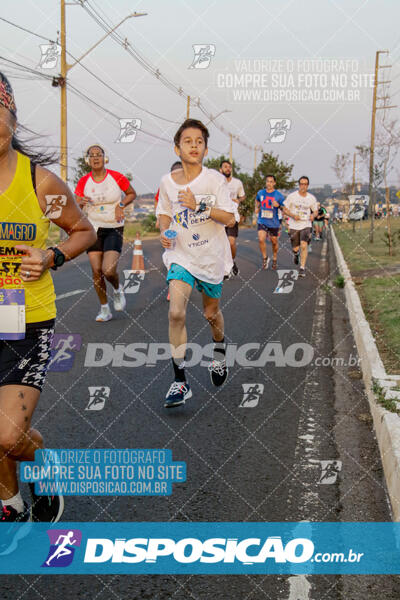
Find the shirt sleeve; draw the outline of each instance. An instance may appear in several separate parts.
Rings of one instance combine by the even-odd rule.
[[[240,183],[238,187],[238,191],[237,196],[238,198],[241,197],[245,196],[245,192],[244,187],[242,182],[240,180]]]
[[[108,170],[108,171],[114,179],[120,188],[125,193],[131,184],[130,182],[126,177],[126,176],[121,173],[114,171]]]
[[[75,194],[78,196],[83,198],[84,196],[84,192],[85,186],[89,176],[89,174],[86,175],[82,177],[81,177],[76,186],[75,190]]]
[[[216,192],[216,199],[215,208],[223,210],[227,212],[236,214],[236,207],[230,196],[229,189],[225,182],[221,181],[218,186]]]
[[[166,187],[163,181],[161,181],[159,192],[159,198],[156,209],[156,216],[164,215],[169,216],[172,220],[173,216],[172,203],[167,193]]]

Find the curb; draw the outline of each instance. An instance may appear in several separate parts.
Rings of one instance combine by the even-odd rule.
[[[331,232],[335,254],[339,271],[343,275],[345,282],[344,292],[351,325],[359,356],[361,360],[362,373],[379,448],[387,486],[391,504],[394,521],[400,521],[400,418],[398,414],[389,411],[379,404],[372,389],[373,384],[377,383],[381,388],[386,398],[400,401],[400,392],[390,389],[400,384],[400,375],[387,375],[368,322],[362,308],[359,296],[335,234],[332,227]]]

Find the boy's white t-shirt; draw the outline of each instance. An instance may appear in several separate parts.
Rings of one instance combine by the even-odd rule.
[[[163,255],[164,264],[168,268],[174,263],[183,267],[195,277],[208,283],[218,284],[223,281],[224,275],[228,275],[233,267],[230,246],[225,230],[225,225],[216,221],[205,215],[191,210],[182,206],[178,199],[178,192],[189,187],[196,199],[198,205],[202,200],[210,207],[214,207],[235,214],[235,203],[231,200],[224,176],[212,169],[202,167],[200,174],[188,184],[180,185],[174,182],[170,173],[163,176],[161,181],[159,199],[156,212],[157,216],[163,214],[171,217],[170,229],[177,231],[175,247],[166,249]]]
[[[288,219],[289,229],[298,230],[303,230],[301,229],[312,227],[312,223],[310,217],[312,212],[318,210],[318,205],[315,196],[307,192],[306,196],[300,195],[299,191],[295,191],[287,196],[284,202],[284,206],[289,209],[289,211],[301,217],[301,220],[297,221],[290,217]]]

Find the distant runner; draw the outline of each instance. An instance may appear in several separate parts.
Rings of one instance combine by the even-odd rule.
[[[237,249],[236,241],[238,236],[240,217],[238,210],[240,203],[245,200],[245,194],[243,185],[240,179],[232,177],[232,166],[230,162],[226,160],[223,160],[220,165],[220,171],[226,179],[231,199],[232,199],[236,206],[235,216],[236,220],[234,227],[226,227],[226,232],[230,245],[233,262],[232,275],[236,276],[240,273],[235,261]]]
[[[289,216],[289,234],[293,252],[295,265],[299,264],[299,250],[300,252],[300,264],[299,277],[305,277],[305,269],[308,252],[308,244],[311,238],[312,222],[317,214],[318,210],[318,204],[316,198],[308,192],[309,179],[306,175],[299,178],[299,189],[288,195],[284,202],[285,211]]]
[[[257,217],[257,224],[259,244],[263,259],[262,268],[267,270],[270,260],[267,255],[267,246],[266,242],[268,233],[272,246],[273,256],[272,269],[276,270],[277,266],[278,238],[281,222],[279,214],[280,208],[283,207],[284,197],[279,191],[275,190],[276,183],[276,179],[274,175],[270,174],[266,176],[266,187],[258,192],[256,197],[255,210]]]
[[[322,234],[324,229],[328,224],[329,220],[329,216],[326,209],[318,202],[318,213],[313,222],[314,226],[315,236],[315,240],[322,240]]]
[[[91,171],[80,179],[75,190],[78,202],[81,207],[85,207],[89,220],[97,231],[97,242],[87,250],[92,270],[94,287],[100,302],[100,310],[95,321],[102,322],[108,321],[113,318],[107,299],[106,279],[111,284],[114,290],[114,309],[121,312],[126,308],[126,303],[123,286],[120,282],[117,269],[123,243],[124,219],[124,210],[137,196],[129,181],[123,174],[104,168],[108,160],[103,149],[98,143],[87,148],[86,157],[87,164],[91,166]]]

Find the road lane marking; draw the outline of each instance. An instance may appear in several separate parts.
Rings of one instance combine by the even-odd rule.
[[[70,292],[56,296],[56,301],[62,299],[79,294],[83,293],[88,290],[75,290]]]

